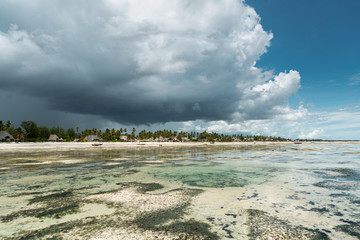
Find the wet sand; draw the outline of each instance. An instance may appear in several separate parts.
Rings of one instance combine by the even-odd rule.
[[[105,143],[100,147],[94,147],[89,143],[0,143],[1,192],[0,197],[0,239],[58,238],[69,239],[360,239],[360,164],[359,143],[305,143],[297,146],[292,143],[145,143]]]

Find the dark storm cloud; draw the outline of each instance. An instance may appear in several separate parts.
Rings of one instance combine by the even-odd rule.
[[[255,67],[256,62],[269,45],[272,35],[264,31],[259,23],[259,18],[253,9],[242,2],[234,0],[212,1],[167,1],[163,0],[149,1],[134,0],[124,1],[59,1],[35,0],[31,1],[1,1],[0,6],[0,82],[3,91],[9,91],[38,99],[46,104],[48,109],[78,114],[89,114],[120,123],[141,124],[175,121],[202,120],[237,120],[271,118],[280,114],[287,114],[286,109],[282,107],[290,95],[297,91],[300,85],[300,76],[293,72],[277,76],[274,81],[270,81],[274,76]]]

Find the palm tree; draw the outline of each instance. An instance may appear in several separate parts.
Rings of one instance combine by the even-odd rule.
[[[135,136],[136,129],[134,128],[133,127],[131,135],[134,140]]]
[[[8,120],[5,125],[5,129],[8,131],[10,130],[12,123],[12,122]]]
[[[111,133],[111,137],[113,138],[116,134],[116,132],[114,128],[112,128]]]

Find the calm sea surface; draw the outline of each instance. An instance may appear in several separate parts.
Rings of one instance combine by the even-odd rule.
[[[0,150],[0,239],[136,239],[152,239],[158,237],[165,239],[175,239],[180,236],[194,236],[198,239],[292,239],[360,239],[360,143],[323,143],[251,145],[243,146],[224,146],[210,145],[186,147],[162,147],[106,148],[106,142],[103,147],[67,150],[47,149]]]

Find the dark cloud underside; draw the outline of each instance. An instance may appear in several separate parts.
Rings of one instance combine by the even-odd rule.
[[[31,1],[1,1],[0,6],[0,83],[3,91],[37,99],[43,103],[49,111],[58,111],[68,113],[90,115],[120,123],[131,124],[144,124],[200,120],[210,121],[215,120],[234,121],[252,119],[269,119],[293,112],[285,106],[289,96],[297,91],[300,85],[300,75],[296,72],[282,73],[276,76],[255,67],[256,62],[269,46],[272,35],[263,30],[257,13],[242,1],[232,0],[187,1],[181,0],[167,1],[163,0],[149,1],[131,0],[127,1],[59,1],[35,0]]]

